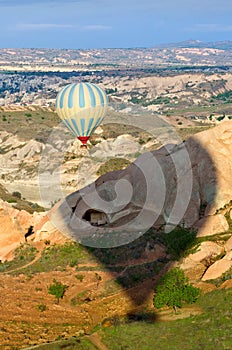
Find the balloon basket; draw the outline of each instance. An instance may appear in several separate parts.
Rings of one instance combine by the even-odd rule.
[[[77,137],[80,142],[81,140],[81,144],[82,143],[80,147],[83,149],[85,149],[83,148],[87,149],[87,143],[89,139],[89,136],[79,136]]]

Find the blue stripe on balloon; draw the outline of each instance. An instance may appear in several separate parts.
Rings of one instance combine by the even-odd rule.
[[[95,130],[100,123],[102,118],[100,116],[96,121],[94,126],[92,130]]]
[[[62,90],[60,100],[60,108],[63,108],[64,106],[64,98],[67,90],[70,86],[70,84],[68,85]]]
[[[91,103],[91,107],[95,107],[96,105],[96,100],[94,92],[91,85],[87,83],[86,84],[86,85],[88,89],[90,96]]]
[[[81,136],[84,136],[85,130],[85,119],[83,118],[80,119],[81,127]]]
[[[74,128],[75,128],[75,129],[77,136],[80,136],[80,132],[76,121],[73,117],[71,120]]]
[[[79,104],[80,108],[84,108],[85,107],[85,103],[84,90],[83,85],[84,84],[80,83],[79,88]]]
[[[67,119],[63,119],[65,120],[62,120],[62,122],[75,136],[75,132]]]
[[[102,106],[104,106],[104,98],[102,90],[96,85],[94,83],[93,85],[96,89],[100,98],[101,107]]]
[[[58,107],[58,102],[59,94],[58,94],[56,99],[55,106],[56,110]]]
[[[94,121],[94,118],[90,118],[87,131],[87,135],[89,135],[92,130],[92,125]]]
[[[76,84],[72,84],[72,86],[69,92],[68,99],[68,108],[71,108],[69,109],[73,108],[73,97],[76,86]]]

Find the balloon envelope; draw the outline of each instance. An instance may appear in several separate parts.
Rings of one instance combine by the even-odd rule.
[[[65,86],[58,94],[56,100],[56,110],[59,116],[63,122],[73,134],[79,138],[85,145],[89,137],[96,127],[100,124],[104,117],[106,113],[108,102],[108,98],[104,90],[94,84],[90,83],[76,83]]]

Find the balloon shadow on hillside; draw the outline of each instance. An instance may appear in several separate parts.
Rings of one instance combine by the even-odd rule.
[[[196,239],[196,233],[192,228],[194,223],[211,212],[214,207],[217,193],[217,174],[213,160],[208,152],[194,138],[190,138],[187,142],[180,145],[167,146],[152,152],[148,152],[149,156],[155,159],[154,168],[150,168],[151,174],[147,176],[145,166],[149,167],[150,162],[146,154],[140,156],[136,162],[124,170],[106,174],[97,179],[93,184],[66,197],[56,209],[51,212],[51,221],[62,233],[86,246],[86,248],[112,276],[117,275],[115,282],[122,287],[129,296],[135,307],[144,304],[154,291],[158,278],[172,265],[171,261],[181,258],[194,243]],[[125,179],[131,186],[129,200],[126,191],[115,190],[118,183],[122,183]],[[153,182],[154,194],[150,192],[149,181]],[[115,209],[112,204],[116,197],[118,201]],[[156,180],[156,170],[159,166],[160,170]],[[139,216],[146,206],[143,217]],[[183,155],[183,148],[185,149],[187,156]],[[140,223],[141,217],[145,221]],[[161,193],[163,188],[166,193]],[[157,202],[163,204],[157,206]],[[188,158],[187,164],[184,162]],[[126,200],[123,200],[125,194]]]

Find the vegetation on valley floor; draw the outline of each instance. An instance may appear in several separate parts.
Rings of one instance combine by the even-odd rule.
[[[87,248],[75,243],[70,242],[62,245],[52,245],[48,242],[39,259],[29,266],[23,269],[24,264],[33,260],[37,252],[29,245],[22,246],[12,262],[1,264],[2,271],[9,271],[16,267],[23,267],[11,274],[25,274],[32,277],[34,273],[59,270],[64,272],[67,267],[72,267],[77,276],[77,283],[83,284],[85,273],[94,270],[95,274],[102,276],[99,272],[105,269],[114,272],[118,271],[121,276],[105,282],[99,291],[99,298],[110,296],[122,291],[122,287],[126,289],[134,286],[138,286],[145,280],[158,274],[161,268],[167,263],[166,259],[138,265],[128,265],[129,259],[140,259],[143,253],[148,240],[152,246],[156,243],[166,244],[168,253],[174,259],[178,259],[195,248],[205,237],[197,239],[194,232],[178,226],[175,230],[165,235],[151,229],[144,235],[128,245],[116,248],[107,249]],[[149,311],[140,314],[128,315],[128,317],[120,318],[110,324],[115,325],[105,329],[104,322],[97,329],[109,350],[122,348],[143,350],[152,348],[156,346],[160,349],[177,349],[183,346],[183,340],[186,333],[183,328],[187,329],[188,339],[184,347],[188,350],[202,349],[211,350],[213,344],[222,344],[225,349],[230,349],[232,340],[229,330],[232,322],[230,315],[231,291],[220,290],[200,297],[193,307],[202,308],[202,314],[197,316],[191,316],[185,319],[162,323],[158,322],[159,318],[159,310]],[[60,336],[60,342],[50,345],[45,349],[59,349],[65,344],[68,349],[82,349],[82,344],[86,350],[93,345],[83,338],[64,340]],[[91,300],[89,296],[89,291],[85,289],[70,300],[70,306],[77,308]],[[43,316],[49,309],[48,305],[40,303],[36,307]],[[222,234],[206,238],[218,241],[228,238],[228,234]],[[231,270],[220,281],[231,278]],[[90,266],[86,265],[85,270],[83,264],[91,262]],[[124,333],[128,333],[128,338],[124,337]],[[207,335],[211,336],[207,344]],[[65,307],[62,300],[61,307]],[[95,288],[98,282],[96,277]],[[126,267],[126,271],[121,274]],[[133,339],[137,339],[136,344]],[[185,308],[181,312],[185,312]]]
[[[176,314],[173,310],[169,316],[169,320],[160,322],[162,319],[163,311],[150,311],[146,310],[142,313],[125,315],[124,317],[120,317],[116,316],[112,318],[104,320],[92,330],[100,334],[101,342],[110,350],[117,350],[121,349],[134,350],[146,350],[155,348],[161,350],[178,350],[182,349],[191,350],[212,350],[216,347],[230,350],[232,345],[232,337],[231,333],[232,321],[231,313],[232,303],[232,289],[221,289],[200,296],[194,307],[181,310]],[[68,350],[91,350],[96,348],[89,337],[82,336],[77,338],[73,337],[69,339],[61,339],[53,343],[38,346],[37,350],[60,350],[64,348]],[[195,308],[202,310],[196,315],[194,315]]]
[[[231,349],[232,343],[231,327],[232,327],[231,309],[232,305],[232,289],[225,290],[221,289],[201,296],[196,304],[197,306],[202,308],[202,314],[195,316],[191,316],[187,318],[174,321],[164,322],[153,322],[145,319],[140,322],[126,322],[115,327],[105,328],[101,328],[100,332],[103,341],[110,350],[127,349],[143,350],[156,348],[160,350],[178,350],[182,348],[189,350],[212,350],[216,346],[227,350]]]

